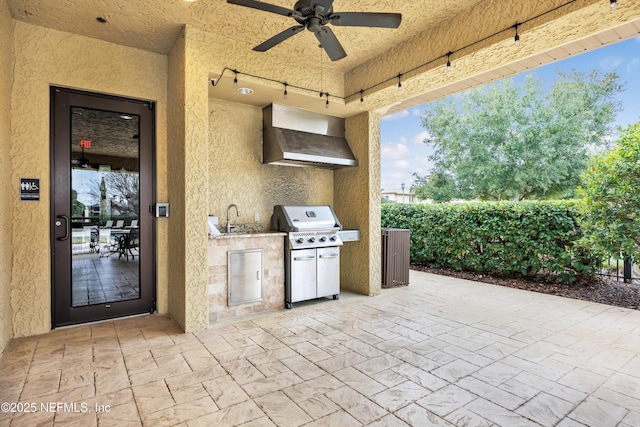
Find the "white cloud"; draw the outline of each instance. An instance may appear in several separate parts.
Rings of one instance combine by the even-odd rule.
[[[422,117],[423,113],[422,109],[416,108],[411,111],[414,116],[418,117]]]
[[[390,121],[399,120],[407,117],[409,114],[408,110],[404,110],[390,115],[384,116],[380,119],[383,121]]]
[[[609,55],[599,61],[599,67],[606,71],[611,71],[617,69],[624,61],[624,59],[620,57],[616,56]]]
[[[430,133],[427,131],[423,131],[413,137],[411,140],[414,144],[423,144],[424,140],[430,137]]]
[[[433,168],[434,166],[434,162],[429,159],[429,157],[419,157],[415,160],[417,164],[421,170],[422,171],[427,171]]]
[[[635,57],[637,58],[632,58],[626,68],[626,71],[629,73],[633,72],[633,70],[639,66],[640,66],[640,58]]]
[[[409,161],[405,160],[396,160],[393,165],[395,169],[405,170],[409,170],[411,168],[411,164]]]
[[[392,143],[390,144],[384,144],[381,148],[381,159],[387,159],[398,160],[406,158],[410,155],[410,151],[407,146],[401,143]]]

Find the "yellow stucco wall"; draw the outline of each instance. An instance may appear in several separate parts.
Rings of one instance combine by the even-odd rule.
[[[172,254],[168,261],[169,270],[168,299],[168,311],[183,329],[185,328],[185,301],[184,282],[185,278],[184,259],[176,254],[183,254],[185,249],[184,226],[185,213],[184,200],[184,149],[185,127],[185,72],[184,68],[185,46],[185,35],[183,31],[177,39],[169,54],[168,87],[168,143],[167,147],[168,159],[167,165],[168,187],[168,198],[171,208],[171,215],[168,222],[168,239]]]
[[[13,169],[9,182],[19,182],[20,177],[40,178],[42,191],[40,202],[14,202],[13,217],[21,220],[13,222],[13,241],[20,243],[13,245],[13,277],[11,301],[15,337],[47,332],[51,326],[51,285],[49,260],[51,255],[49,240],[49,215],[50,203],[48,191],[50,183],[49,150],[49,85],[56,85],[157,101],[157,150],[160,160],[159,171],[166,159],[166,123],[167,57],[89,38],[56,31],[15,21],[14,38],[15,63],[11,101],[11,158]],[[157,279],[160,299],[166,301],[167,277],[159,275]],[[162,229],[158,239],[158,253],[166,252],[166,237]],[[11,187],[10,199],[18,200],[18,185]],[[158,179],[159,194],[165,192],[166,179]],[[160,311],[166,311],[166,307],[159,307]]]
[[[254,224],[255,214],[259,215],[259,222],[267,231],[274,205],[333,204],[333,172],[328,170],[269,165],[262,164],[262,124],[263,118],[261,108],[210,99],[209,104],[209,201],[208,206],[209,214],[218,216],[221,224],[225,224],[228,205],[234,202],[240,210],[242,216],[236,217],[233,210],[233,220],[240,224]]]
[[[381,288],[380,233],[380,117],[376,113],[366,112],[346,120],[346,137],[359,163],[358,168],[347,168],[335,171],[335,195],[334,208],[345,229],[360,229],[360,241],[346,243],[341,252],[341,288],[366,295],[378,295]]]
[[[178,116],[172,120],[172,134],[178,138],[171,140],[171,153],[168,164],[171,175],[176,177],[176,181],[170,181],[169,196],[179,209],[177,218],[173,218],[170,235],[172,263],[178,265],[179,270],[175,272],[171,271],[171,293],[179,298],[175,301],[170,299],[171,313],[185,331],[189,332],[208,328],[208,298],[207,294],[208,272],[207,264],[208,254],[207,222],[208,184],[208,102],[207,85],[209,70],[200,58],[200,53],[207,49],[206,42],[201,32],[186,27],[171,52],[171,82],[177,84],[178,88],[171,88],[172,101],[180,102],[181,106],[173,106]],[[176,220],[181,224],[174,224]]]
[[[12,237],[11,231],[12,227],[12,209],[13,203],[11,191],[12,186],[7,183],[12,183],[11,176],[10,147],[10,101],[12,74],[12,60],[13,26],[6,0],[0,0],[0,181],[6,185],[0,185],[0,242],[3,242],[0,246],[0,356],[12,335],[11,312],[10,297],[11,289]]]

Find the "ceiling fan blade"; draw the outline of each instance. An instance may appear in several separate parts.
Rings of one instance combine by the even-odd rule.
[[[261,44],[253,48],[253,51],[264,52],[275,46],[280,43],[305,29],[305,25],[298,25],[289,28],[267,40]]]
[[[369,27],[392,28],[397,28],[400,26],[402,19],[402,15],[395,13],[378,13],[357,12],[333,13],[328,18],[334,26],[354,26]]]
[[[265,11],[278,14],[285,16],[297,16],[300,14],[297,11],[274,5],[254,0],[227,0],[227,3],[248,7]]]
[[[332,61],[336,61],[346,57],[346,53],[340,43],[331,29],[325,26],[319,31],[315,32],[316,37],[320,43],[321,47],[324,48],[327,54]]]

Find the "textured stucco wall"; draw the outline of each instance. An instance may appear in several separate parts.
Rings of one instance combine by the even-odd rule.
[[[209,323],[207,286],[208,282],[208,263],[207,208],[209,187],[208,172],[209,167],[208,154],[208,93],[206,88],[209,72],[207,65],[201,59],[201,52],[206,51],[209,46],[202,32],[185,27],[184,78],[184,158],[174,160],[182,162],[184,181],[184,231],[185,246],[184,257],[185,318],[184,328],[187,332],[206,329]]]
[[[210,127],[209,132],[209,214],[218,216],[221,224],[226,224],[227,207],[234,202],[240,210],[241,216],[235,218],[235,210],[232,210],[233,220],[241,224],[253,224],[257,212],[260,222],[267,231],[274,205],[333,204],[333,172],[328,170],[269,165],[262,164],[262,108],[210,99],[209,104]]]
[[[10,141],[10,103],[12,72],[13,23],[9,11],[6,0],[0,0],[0,182],[7,183],[11,182]],[[0,192],[0,242],[3,242],[0,246],[0,356],[12,335],[11,312],[10,298],[11,290],[12,236],[11,232],[12,226],[12,208],[13,202],[10,185],[0,185]]]
[[[15,21],[14,33],[15,63],[11,103],[11,146],[10,157],[13,164],[13,172],[8,182],[18,183],[20,177],[40,178],[42,191],[40,202],[15,202],[12,216],[21,220],[13,222],[13,241],[17,243],[13,247],[13,278],[11,298],[14,332],[17,337],[47,332],[51,326],[51,285],[49,260],[51,255],[49,240],[49,215],[50,203],[48,190],[50,183],[49,150],[49,85],[57,85],[157,101],[157,153],[166,152],[166,121],[167,57],[89,38],[48,29]],[[159,274],[157,278],[159,294],[166,293],[167,279]],[[166,236],[159,234],[158,253],[166,251]],[[10,196],[12,200],[18,200],[18,185],[12,185]],[[166,180],[160,179],[157,186],[166,185]],[[167,190],[158,188],[159,193]]]
[[[168,143],[167,147],[168,159],[167,163],[168,191],[168,199],[170,203],[170,217],[168,223],[168,240],[172,255],[168,260],[169,271],[168,302],[168,312],[184,330],[185,326],[185,301],[184,282],[185,278],[184,259],[185,246],[184,231],[185,226],[184,181],[185,99],[185,72],[184,68],[186,35],[185,37],[184,30],[176,40],[169,54],[168,87]]]
[[[381,285],[381,263],[380,259],[381,249],[380,220],[380,116],[370,111],[346,120],[346,137],[359,164],[358,168],[347,168],[336,171],[334,189],[335,197],[334,208],[345,229],[360,229],[360,241],[346,243],[341,252],[341,285],[343,289],[366,295],[376,295],[380,293]]]

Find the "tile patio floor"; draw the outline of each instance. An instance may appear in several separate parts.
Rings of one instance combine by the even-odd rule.
[[[154,426],[352,426],[562,426],[640,426],[640,312],[411,271],[411,283],[408,287],[385,290],[378,298],[343,294],[341,299],[299,304],[292,309],[218,323],[206,331],[183,335],[172,320],[163,316],[145,316],[57,330],[43,336],[12,340],[0,361],[0,402],[36,404],[34,413],[13,414],[0,411],[0,426],[71,425]],[[97,404],[110,410],[94,413]],[[47,413],[41,403],[54,404]]]

